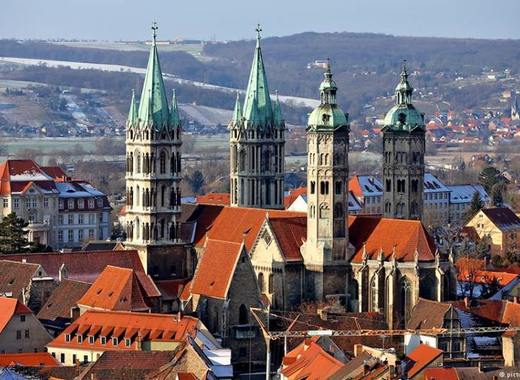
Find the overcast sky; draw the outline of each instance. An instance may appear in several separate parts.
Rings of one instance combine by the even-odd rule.
[[[236,39],[253,38],[255,25],[261,22],[265,36],[282,36],[307,31],[350,32],[374,32],[400,35],[489,38],[520,38],[520,0],[298,0],[133,0],[0,0],[0,38],[67,38],[114,40],[141,40],[150,38],[149,26],[153,19],[159,23],[159,38],[169,39],[177,37],[204,39]]]

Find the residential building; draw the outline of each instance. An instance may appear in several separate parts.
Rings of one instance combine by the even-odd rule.
[[[11,353],[36,352],[44,352],[45,346],[51,339],[51,337],[29,308],[16,299],[12,298],[0,297],[0,354]]]
[[[478,184],[469,184],[465,185],[446,185],[450,191],[450,223],[453,225],[463,225],[466,221],[468,217],[467,213],[471,206],[471,201],[475,193],[475,192],[479,193],[482,204],[485,205],[489,204],[490,198],[482,185]]]
[[[348,183],[348,190],[353,193],[361,204],[362,206],[361,214],[366,214],[383,215],[383,186],[380,179],[376,176],[362,175],[356,175],[351,177]]]
[[[186,316],[181,317],[163,314],[107,311],[88,310],[63,331],[59,336],[47,344],[47,350],[64,365],[72,365],[78,361],[86,363],[96,361],[106,351],[162,351],[161,346],[167,341],[174,348],[185,340],[188,335],[193,335],[200,326],[198,319]]]
[[[409,354],[423,343],[435,348],[442,350],[444,359],[458,359],[465,358],[466,354],[466,336],[460,333],[444,334],[438,334],[434,332],[435,328],[439,330],[445,328],[456,330],[462,328],[459,313],[455,307],[449,303],[443,303],[420,298],[412,311],[411,316],[406,326],[409,330],[431,330],[431,333],[426,332],[419,334],[408,333],[404,337],[405,354]]]
[[[228,128],[230,132],[230,174],[231,206],[283,209],[285,140],[285,124],[282,118],[280,105],[278,97],[273,106],[270,95],[260,44],[260,27],[258,27],[256,46],[243,108],[241,107],[238,93],[232,118]]]
[[[408,81],[408,74],[405,65],[403,65],[400,81],[396,88],[396,103],[387,113],[384,119],[383,136],[383,165],[384,203],[384,216],[392,218],[413,219],[421,220],[423,215],[424,158],[425,150],[425,128],[424,115],[417,110],[412,103],[412,97],[413,89]]]
[[[443,351],[425,344],[421,344],[408,354],[404,360],[405,371],[407,379],[424,379],[424,371],[429,368],[441,367],[443,364]]]
[[[308,202],[307,223],[307,237],[301,248],[301,252],[306,268],[306,287],[309,299],[324,300],[328,295],[339,294],[346,294],[348,263],[349,239],[346,221],[348,205],[348,153],[350,128],[347,116],[336,102],[337,87],[329,65],[320,86],[320,105],[309,114],[307,130],[307,144],[308,148],[307,161],[307,198]]]
[[[515,254],[519,252],[520,247],[519,243],[520,235],[520,219],[511,209],[504,207],[498,208],[488,208],[482,209],[471,219],[467,222],[466,227],[473,227],[478,235],[479,239],[489,238],[489,242],[491,255],[504,255],[507,253]]]
[[[231,348],[232,354],[232,361],[235,365],[251,363],[265,362],[265,344],[258,324],[250,313],[250,309],[262,307],[261,297],[254,270],[244,244],[215,240],[208,238],[206,242],[196,271],[190,289],[192,297],[192,308],[214,336],[222,339],[223,346]]]
[[[436,177],[430,173],[424,173],[423,214],[422,220],[425,225],[435,227],[446,225],[450,220],[450,189],[441,181]]]
[[[158,279],[167,279],[190,276],[193,271],[191,267],[192,260],[188,258],[190,250],[186,249],[182,241],[180,217],[181,209],[181,125],[175,93],[169,107],[160,65],[156,41],[157,27],[153,25],[153,39],[140,100],[139,107],[133,94],[126,126],[126,202],[125,229],[127,234],[126,247],[138,250],[145,271]]]
[[[0,175],[2,180],[0,185],[1,211],[0,215],[2,218],[13,212],[29,223],[28,230],[28,240],[47,246],[57,249],[62,248],[80,247],[86,240],[105,239],[110,238],[111,230],[110,213],[111,207],[105,194],[95,188],[86,181],[71,179],[59,167],[43,167],[31,160],[8,160],[0,164]]]

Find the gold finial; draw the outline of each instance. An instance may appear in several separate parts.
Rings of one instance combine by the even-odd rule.
[[[152,29],[153,42],[154,46],[156,44],[157,32],[158,29],[157,22],[153,21],[151,29]]]

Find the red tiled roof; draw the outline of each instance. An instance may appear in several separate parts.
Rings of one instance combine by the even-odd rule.
[[[206,228],[208,239],[220,240],[238,243],[245,241],[246,250],[250,250],[265,219],[268,213],[270,220],[281,217],[306,216],[306,213],[296,212],[291,212],[283,210],[271,210],[251,208],[235,207],[223,207],[220,212],[216,215],[213,211],[209,210],[213,217],[212,222],[205,221],[205,213],[199,215],[199,219],[197,219],[197,237],[195,242],[198,247],[202,247],[205,241],[205,236],[199,228]],[[201,222],[199,227],[199,221]]]
[[[307,219],[303,217],[292,217],[284,218],[284,217],[269,219],[269,223],[284,256],[287,261],[292,261],[297,262],[304,261],[300,251],[301,246],[306,237],[307,227],[306,223]]]
[[[103,350],[125,350],[130,351],[137,350],[137,340],[145,341],[149,340],[149,335],[152,330],[158,330],[162,339],[182,342],[189,335],[194,335],[198,325],[198,319],[193,317],[185,316],[178,320],[176,315],[148,313],[112,311],[88,310],[63,331],[59,336],[49,343],[47,347],[58,347]],[[106,344],[101,344],[100,335],[96,335],[94,343],[89,343],[88,335],[100,331],[108,335]],[[126,347],[123,337],[132,339],[131,347]],[[80,344],[74,334],[81,334],[85,336]],[[111,337],[118,337],[119,341],[117,345],[112,344]],[[71,339],[67,343],[66,338],[70,333]]]
[[[358,263],[362,261],[364,245],[368,259],[376,259],[382,249],[386,260],[392,258],[394,248],[395,250],[397,261],[413,261],[417,250],[419,261],[431,261],[435,259],[435,245],[432,239],[420,221],[384,218],[371,216],[358,215],[348,217],[350,243],[354,246],[356,251],[353,257],[352,261]]]
[[[32,312],[28,307],[24,305],[14,298],[0,297],[0,333],[2,332],[14,315],[23,314],[31,314]]]
[[[456,369],[454,368],[426,368],[423,373],[425,380],[459,380]]]
[[[486,320],[494,324],[498,324],[502,323],[502,317],[505,301],[499,300],[471,300],[469,306],[466,306],[465,300],[458,301],[452,302],[453,306],[460,310],[470,313],[478,317]]]
[[[189,279],[175,279],[173,280],[161,280],[155,282],[157,286],[161,293],[163,300],[174,300],[179,298],[182,290],[183,292],[184,286],[188,283]]]
[[[225,299],[235,270],[236,264],[240,256],[243,244],[225,241],[208,239],[202,257],[199,262],[194,276],[191,288],[191,293],[217,298]]]
[[[188,301],[191,296],[191,292],[192,280],[186,283],[186,284],[183,288],[180,295],[180,300],[183,301]]]
[[[519,327],[520,325],[520,304],[514,302],[510,302],[506,301],[503,313],[501,322],[513,327]]]
[[[207,193],[209,194],[202,195],[198,195],[196,198],[196,204],[200,204],[221,205],[226,206],[230,205],[230,194],[228,193]]]
[[[348,182],[348,187],[349,191],[353,192],[353,194],[357,197],[363,197],[364,194],[360,184],[358,176],[353,176]]]
[[[302,379],[313,380],[326,379],[345,365],[329,354],[318,344],[312,339],[307,339],[294,349],[286,354],[284,358],[281,371],[284,377],[290,380],[298,380]]]
[[[50,296],[42,307],[37,315],[38,319],[55,321],[58,318],[71,318],[71,308],[75,306],[80,298],[85,294],[90,287],[90,284],[83,282],[65,279],[61,281],[57,288],[52,292]]]
[[[65,177],[67,177],[67,175],[63,169],[57,166],[51,166],[49,167],[41,167],[42,170],[48,175],[54,179],[61,179]]]
[[[466,282],[472,282],[480,284],[491,284],[496,282],[500,286],[504,287],[519,276],[516,274],[504,272],[499,272],[484,270],[471,270],[467,269],[465,270],[459,270],[457,277],[459,281]]]
[[[421,344],[411,352],[407,357],[409,359],[414,363],[410,369],[409,367],[407,374],[410,378],[414,376],[426,367],[436,359],[443,354],[442,350],[429,346],[425,344]]]
[[[284,197],[284,206],[286,209],[301,195],[305,195],[307,191],[306,187],[300,187],[298,188],[292,189],[288,195]]]
[[[93,283],[89,289],[78,302],[78,305],[82,305],[98,309],[128,311],[146,311],[150,309],[145,302],[145,296],[141,290],[138,279],[135,273],[132,269],[116,267],[108,265]]]
[[[60,365],[58,361],[50,354],[47,352],[41,352],[37,353],[24,353],[4,354],[0,354],[0,367],[16,366],[35,367],[55,367]]]

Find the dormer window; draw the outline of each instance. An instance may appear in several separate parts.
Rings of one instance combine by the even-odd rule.
[[[131,345],[131,339],[129,338],[125,338],[125,347],[130,347]]]
[[[106,345],[106,337],[102,336],[100,337],[100,341],[102,345]]]
[[[119,342],[118,341],[118,337],[112,337],[112,345],[114,346],[118,346]]]
[[[77,334],[77,339],[78,343],[82,343],[83,341],[83,337],[80,333],[78,336]]]
[[[89,344],[94,344],[95,338],[94,336],[89,336],[88,339],[89,337],[88,341],[89,339]]]
[[[71,334],[66,334],[65,337],[65,341],[67,342],[71,342]]]

